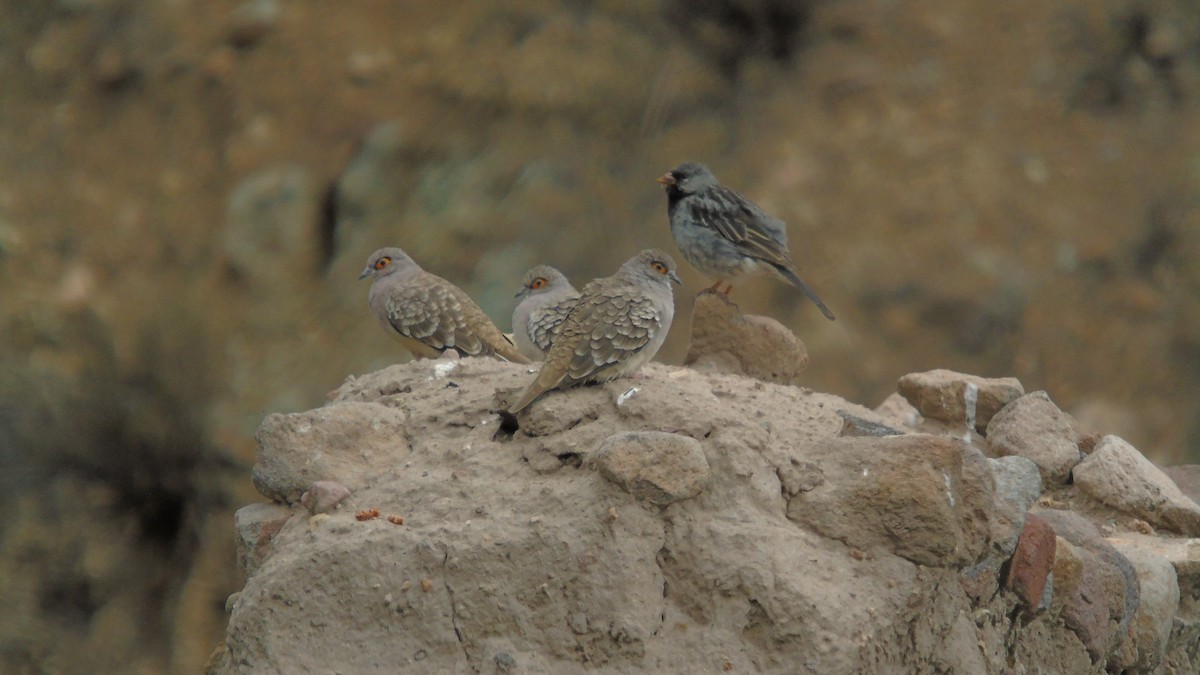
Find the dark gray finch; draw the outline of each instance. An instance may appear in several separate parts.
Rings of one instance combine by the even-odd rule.
[[[445,279],[425,271],[400,248],[381,248],[372,253],[358,279],[373,278],[369,293],[370,308],[383,328],[417,358],[434,358],[452,349],[462,356],[495,356],[514,363],[530,363],[500,331],[477,304],[463,291]]]
[[[669,222],[675,240],[685,259],[701,272],[718,280],[709,290],[717,290],[722,283],[729,281],[726,296],[732,291],[732,279],[762,273],[770,273],[796,286],[815,304],[828,319],[835,320],[835,316],[807,283],[796,274],[787,246],[785,223],[769,215],[757,205],[737,192],[720,184],[708,168],[702,164],[690,162],[678,166],[658,179],[667,193]]]

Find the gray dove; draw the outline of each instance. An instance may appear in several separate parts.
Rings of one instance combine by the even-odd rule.
[[[564,275],[553,267],[542,265],[530,269],[524,276],[521,289],[516,296],[519,302],[513,313],[512,324],[514,343],[522,354],[535,361],[543,359],[567,314],[580,295]]]
[[[359,279],[374,277],[369,292],[369,303],[373,313],[385,330],[396,339],[417,358],[434,358],[449,350],[454,350],[461,356],[495,356],[516,363],[530,363],[501,332],[474,301],[465,292],[446,280],[425,271],[400,248],[381,248],[371,254]]]
[[[673,318],[674,310],[671,283],[679,283],[674,260],[660,249],[647,249],[624,263],[614,276],[594,280],[585,286],[578,300],[565,319],[536,377],[509,412],[514,414],[523,409],[544,393],[555,388],[563,389],[585,383],[608,381],[635,372],[652,359],[664,342]]]
[[[688,261],[701,272],[718,280],[709,290],[716,290],[724,281],[765,272],[770,273],[793,284],[813,302],[829,320],[836,320],[834,315],[812,289],[796,273],[787,247],[785,223],[769,215],[756,204],[735,191],[720,184],[708,168],[702,164],[690,162],[682,164],[659,178],[668,196],[668,212],[671,231],[680,250]],[[726,295],[733,290],[730,282]]]

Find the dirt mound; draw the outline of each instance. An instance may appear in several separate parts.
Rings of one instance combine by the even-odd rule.
[[[394,672],[408,667],[433,672],[719,671],[750,672],[999,672],[1016,664],[1077,673],[1113,667],[1193,667],[1198,643],[1193,609],[1179,603],[1179,587],[1198,573],[1153,546],[1188,540],[1142,537],[1149,563],[1134,565],[1079,514],[1044,508],[1059,503],[1048,495],[1074,487],[1048,484],[1042,510],[1076,518],[1093,530],[1026,515],[1043,488],[1035,460],[1017,456],[989,460],[992,448],[943,434],[906,432],[885,436],[841,436],[846,416],[883,426],[887,418],[837,397],[749,378],[653,364],[642,377],[548,395],[520,417],[518,430],[503,429],[496,411],[533,376],[529,368],[488,359],[411,362],[347,381],[321,409],[290,415],[269,415],[261,426],[255,484],[275,501],[239,511],[239,543],[249,579],[233,602],[227,642],[215,655],[211,672]],[[309,488],[327,493],[332,482],[349,488],[330,499],[302,498]],[[1072,555],[1065,572],[1056,567],[1056,541]]]

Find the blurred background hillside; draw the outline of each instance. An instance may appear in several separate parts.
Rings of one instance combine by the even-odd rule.
[[[1092,430],[1121,434],[1161,463],[1197,462],[1200,452],[1200,7],[1194,0],[957,0],[731,0],[432,2],[0,0],[0,601],[0,672],[196,672],[223,635],[225,597],[239,586],[233,553],[232,512],[259,498],[249,483],[256,428],[264,413],[316,407],[344,378],[408,358],[371,319],[357,275],[373,248],[399,244],[427,269],[461,285],[506,329],[520,275],[532,264],[552,262],[581,285],[651,244],[674,250],[656,177],[683,160],[705,161],[721,179],[788,222],[796,266],[840,318],[830,324],[794,289],[768,279],[740,283],[733,296],[744,311],[771,314],[802,336],[812,357],[805,385],[874,406],[909,372],[941,367],[1020,379],[1028,390],[1043,389]],[[677,323],[661,359],[678,364],[684,352],[692,296],[712,281],[685,267]]]

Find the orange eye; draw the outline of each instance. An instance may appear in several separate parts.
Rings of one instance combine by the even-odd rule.
[[[668,273],[667,266],[660,262],[656,261],[652,263],[652,268],[657,272],[664,275]]]
[[[547,282],[546,279],[540,277],[533,280],[530,285],[530,289],[536,290],[540,289],[546,286]]]
[[[389,265],[391,261],[391,257],[382,257],[375,262],[374,267],[375,270],[380,270]]]

